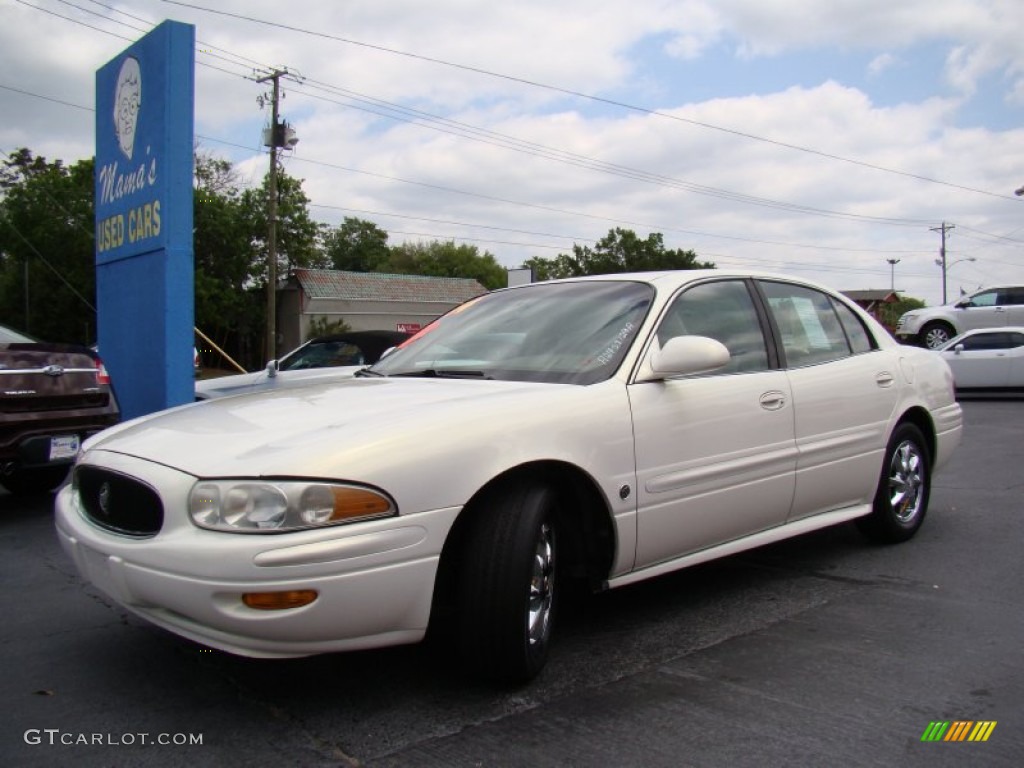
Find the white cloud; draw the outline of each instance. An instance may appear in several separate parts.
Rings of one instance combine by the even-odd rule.
[[[899,63],[899,59],[895,56],[889,53],[884,53],[874,58],[868,65],[868,74],[873,77],[876,77],[895,66]]]
[[[668,247],[694,248],[715,262],[780,268],[847,288],[888,287],[888,257],[898,257],[897,286],[935,302],[942,289],[932,261],[939,242],[928,226],[952,220],[951,254],[979,259],[956,267],[963,280],[1024,279],[1018,245],[976,233],[1005,235],[1019,230],[1023,203],[1011,195],[1024,181],[1024,130],[955,129],[959,100],[936,97],[881,109],[869,93],[832,80],[815,87],[662,106],[668,117],[616,109],[521,81],[594,94],[672,93],[652,70],[635,83],[637,49],[652,44],[698,68],[709,48],[727,43],[773,67],[772,57],[826,47],[869,51],[876,74],[913,55],[913,45],[942,43],[950,48],[945,73],[959,93],[968,93],[987,77],[1003,75],[1009,99],[1024,104],[1024,54],[1014,37],[1024,26],[1020,0],[838,0],[828,3],[806,0],[634,0],[627,8],[578,0],[489,5],[463,0],[293,3],[283,15],[280,4],[257,0],[218,3],[223,10],[512,76],[515,80],[149,0],[135,0],[130,12],[156,20],[168,13],[197,25],[201,65],[197,67],[197,133],[243,146],[242,150],[204,139],[204,148],[235,158],[242,178],[259,184],[268,164],[260,149],[260,128],[267,118],[254,101],[266,87],[244,78],[258,64],[288,66],[308,78],[303,86],[286,80],[282,112],[297,128],[301,143],[284,161],[289,174],[302,178],[316,216],[335,222],[348,214],[373,219],[392,232],[392,243],[419,237],[474,237],[509,266],[602,236],[614,225],[664,233]],[[91,106],[94,72],[129,43],[16,4],[4,7],[0,35],[0,63],[10,75],[3,81],[42,96]],[[0,110],[13,117],[0,126],[0,151],[22,146],[69,162],[92,153],[93,114],[0,89]],[[434,114],[453,122],[429,128],[420,123],[396,122],[356,107],[337,88]],[[1011,196],[1008,200],[878,170],[873,165]],[[798,206],[887,219],[921,220],[901,226],[795,210]],[[491,133],[459,138],[457,123],[514,137],[521,151],[512,151]],[[582,169],[583,157],[618,166],[619,174]],[[542,147],[577,156],[559,164]],[[741,203],[736,196],[775,201],[775,205]],[[139,33],[90,19],[135,39]],[[642,183],[637,176],[661,177],[661,184]]]

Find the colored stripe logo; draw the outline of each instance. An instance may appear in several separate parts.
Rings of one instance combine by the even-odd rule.
[[[997,721],[932,721],[921,736],[921,742],[935,742],[939,741],[956,742],[968,741],[973,742],[983,742],[988,740],[997,724]]]

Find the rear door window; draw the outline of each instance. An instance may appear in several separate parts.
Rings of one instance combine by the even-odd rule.
[[[759,284],[763,291],[779,334],[788,367],[798,367],[826,362],[850,356],[853,351],[832,299],[824,293],[804,286],[762,280]],[[860,345],[865,342],[861,336]]]

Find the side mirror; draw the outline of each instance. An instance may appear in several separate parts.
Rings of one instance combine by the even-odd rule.
[[[649,354],[645,370],[641,372],[638,381],[656,381],[674,377],[706,373],[722,368],[729,363],[731,357],[727,348],[717,340],[701,336],[680,336],[669,339],[661,349],[655,349]]]
[[[276,378],[278,371],[278,360],[272,360],[267,363],[266,371],[268,378]]]
[[[962,353],[965,349],[965,345],[962,343],[958,343],[954,348],[954,353],[958,355]]]

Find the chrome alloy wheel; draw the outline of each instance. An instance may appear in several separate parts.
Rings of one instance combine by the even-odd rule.
[[[897,521],[904,525],[910,523],[920,513],[925,496],[923,467],[924,459],[918,446],[912,441],[904,440],[893,453],[889,471],[889,497],[892,510]]]
[[[944,326],[932,326],[926,330],[924,337],[924,346],[929,349],[937,349],[945,344],[952,338],[952,334]]]
[[[541,527],[537,539],[533,562],[533,572],[529,587],[528,620],[528,638],[530,645],[545,642],[550,630],[554,593],[555,565],[555,533],[551,522],[545,522]]]

